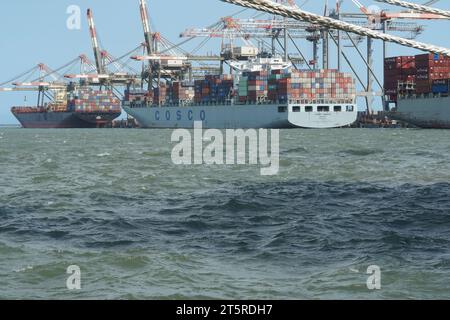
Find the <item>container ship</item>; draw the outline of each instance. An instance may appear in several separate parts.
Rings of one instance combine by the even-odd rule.
[[[388,103],[392,102],[395,106],[389,113],[393,119],[405,122],[420,128],[435,129],[450,129],[450,58],[441,55],[433,54],[423,54],[415,56],[405,56],[389,58],[385,59],[385,91]]]
[[[278,58],[259,58],[234,66],[233,74],[209,75],[191,82],[187,81],[174,81],[160,82],[158,86],[152,90],[135,90],[129,87],[126,91],[122,106],[127,113],[136,119],[142,128],[193,128],[196,121],[201,121],[204,128],[226,129],[271,128],[335,128],[349,126],[357,120],[356,93],[355,81],[351,75],[333,70],[298,70],[284,63]]]
[[[111,91],[107,90],[94,90],[90,88],[81,89],[70,92],[64,89],[54,91],[54,100],[50,103],[35,107],[14,107],[10,110],[24,128],[95,128],[108,126],[112,121],[121,115],[120,100],[115,97]]]

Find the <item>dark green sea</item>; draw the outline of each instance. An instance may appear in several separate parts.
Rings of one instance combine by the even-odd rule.
[[[349,129],[327,130],[289,130],[280,132],[280,174],[275,176],[260,176],[259,166],[177,166],[171,162],[171,130],[31,130],[9,128],[0,130],[0,299],[198,299],[377,299],[450,298],[450,131]],[[66,268],[75,264],[81,268],[81,290],[68,290]],[[381,290],[367,289],[367,267],[375,264],[381,268]]]

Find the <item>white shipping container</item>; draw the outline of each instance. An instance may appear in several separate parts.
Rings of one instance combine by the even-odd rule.
[[[248,47],[244,46],[242,47],[234,47],[233,49],[233,53],[234,55],[247,56],[256,56],[259,52],[258,48],[254,47]]]
[[[183,60],[163,60],[162,59],[161,64],[165,66],[180,67],[183,66]]]

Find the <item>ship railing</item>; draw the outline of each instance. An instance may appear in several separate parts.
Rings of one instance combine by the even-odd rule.
[[[399,98],[406,100],[407,99],[412,100],[417,99],[436,98],[448,97],[449,95],[450,94],[440,93],[424,93],[422,94],[407,94],[399,95]]]
[[[330,100],[326,99],[290,99],[288,100],[274,100],[276,101],[268,100],[250,101],[240,102],[231,100],[221,101],[201,101],[203,102],[186,101],[179,103],[171,102],[159,105],[157,104],[142,103],[130,102],[130,108],[145,108],[150,107],[154,108],[171,107],[181,107],[204,106],[224,106],[239,105],[243,106],[248,105],[261,105],[284,104],[292,104],[311,105],[326,104],[330,105],[341,104],[354,104],[356,100],[352,99],[334,99]]]

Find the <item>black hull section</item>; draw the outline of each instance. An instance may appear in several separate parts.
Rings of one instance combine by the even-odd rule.
[[[120,113],[85,113],[63,112],[47,112],[25,113],[17,113],[13,112],[14,115],[24,128],[94,128],[103,127],[109,124],[113,120],[120,116]]]

